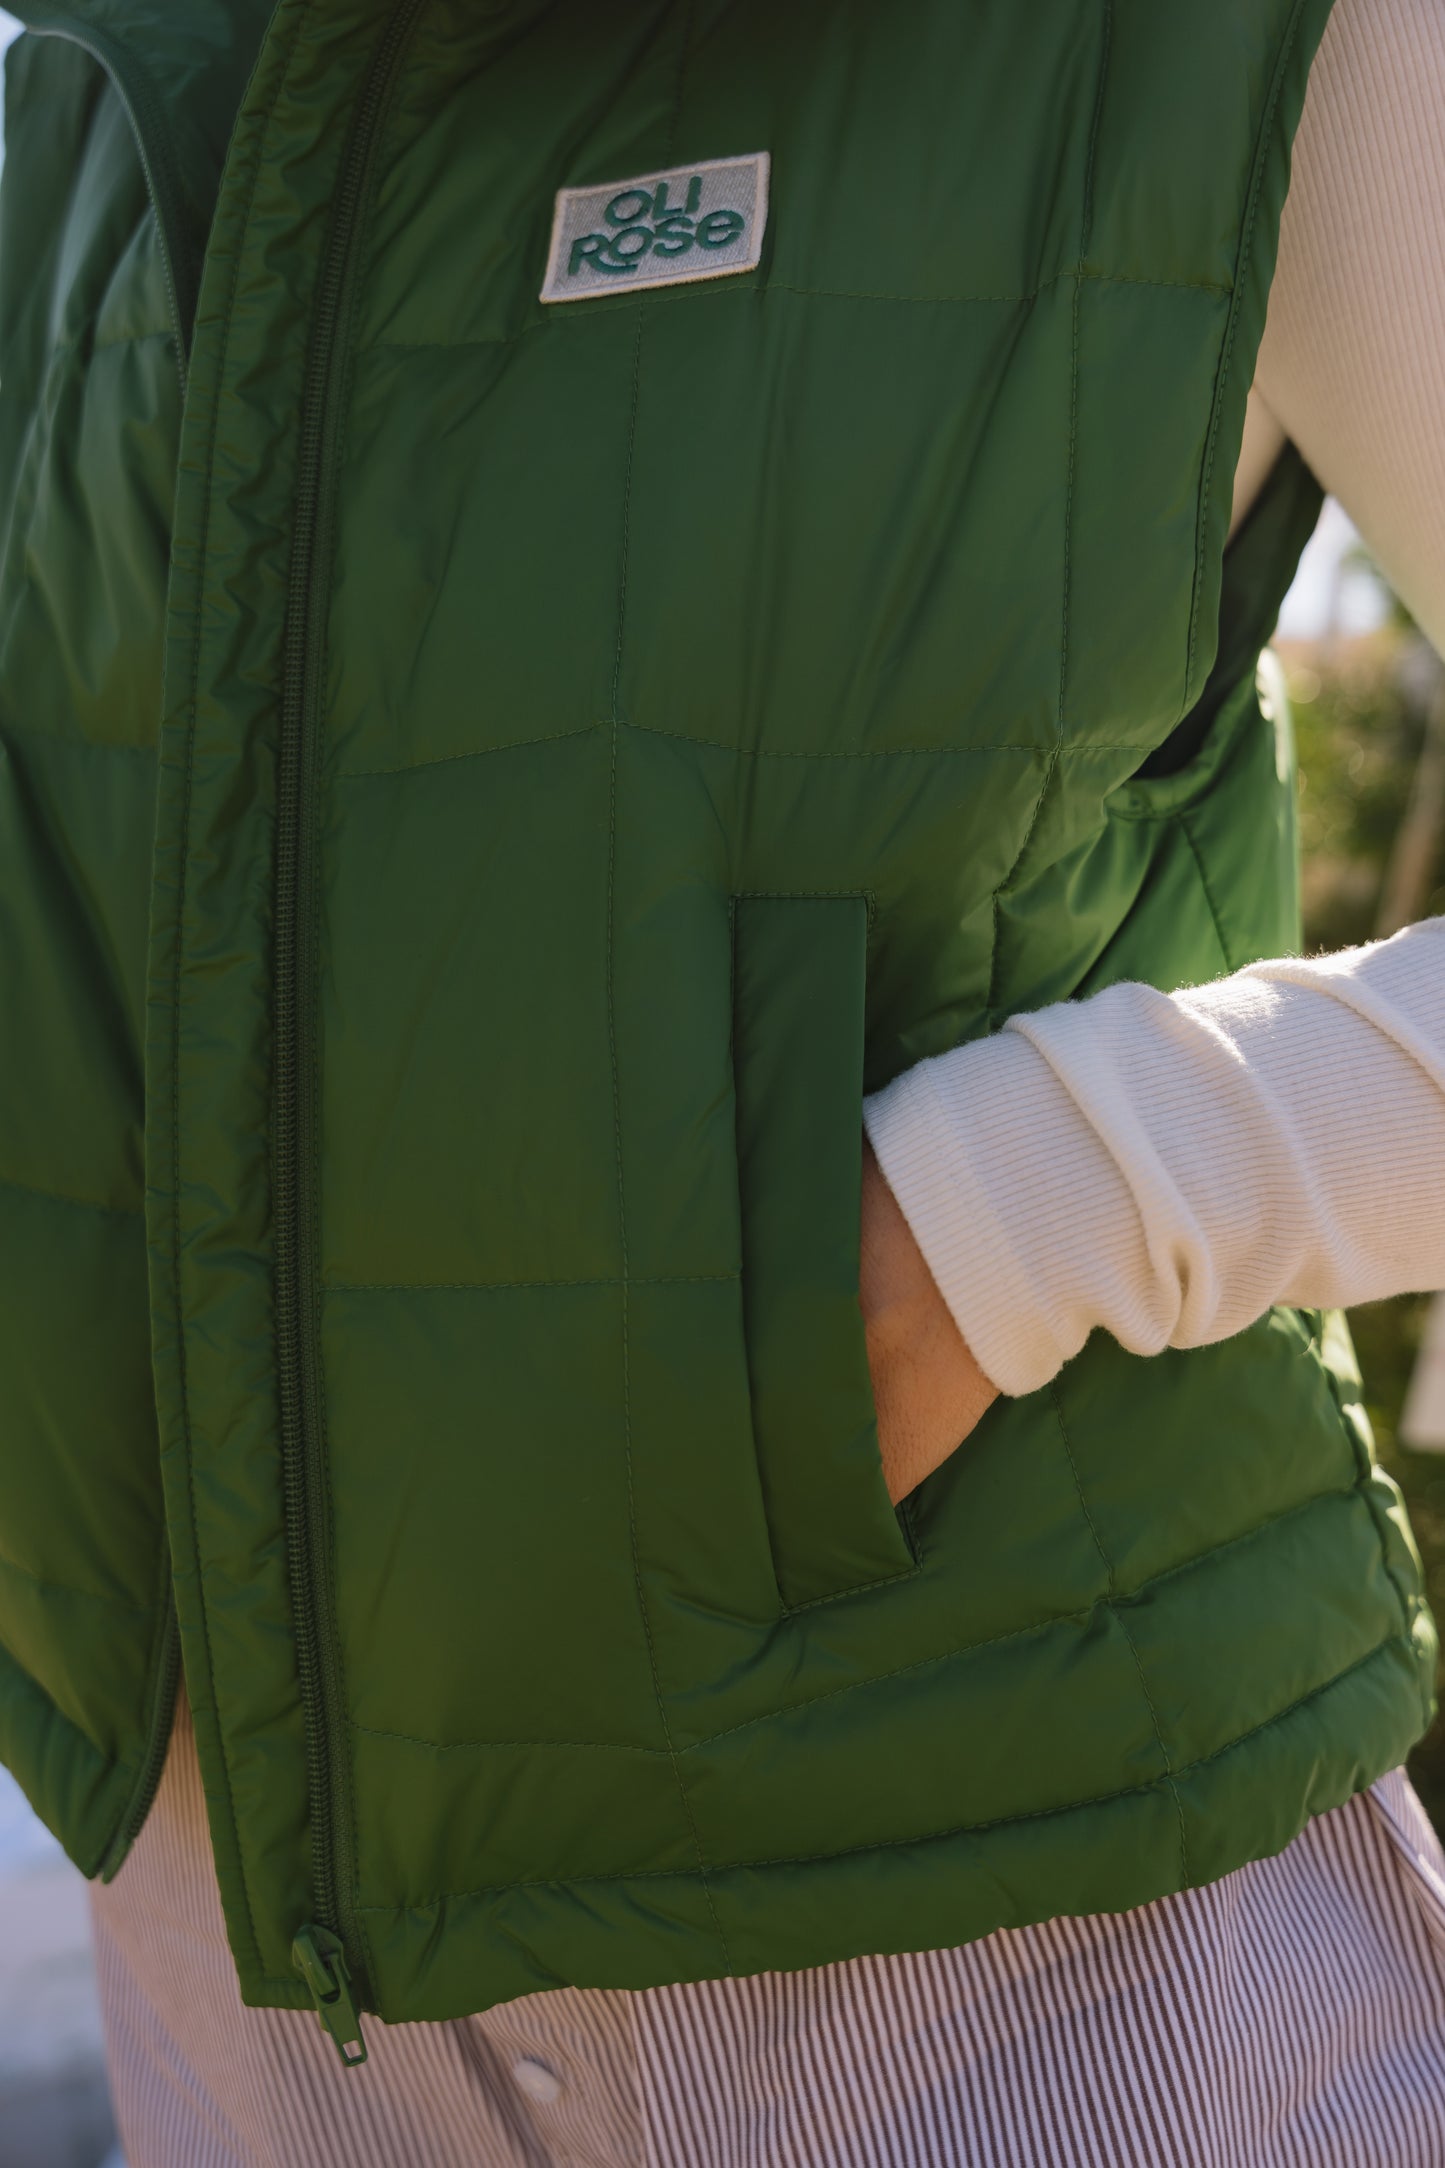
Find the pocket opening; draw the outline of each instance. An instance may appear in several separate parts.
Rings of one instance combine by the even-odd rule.
[[[789,1612],[914,1573],[919,1562],[884,1479],[858,1290],[865,988],[870,899],[862,894],[741,896],[733,900],[733,1047],[741,1219],[743,1312],[757,1463],[780,1597]]]

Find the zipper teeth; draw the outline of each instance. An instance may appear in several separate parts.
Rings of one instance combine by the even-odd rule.
[[[387,23],[360,93],[333,198],[331,229],[319,279],[304,389],[282,679],[277,790],[275,957],[275,1104],[273,1148],[278,1369],[284,1504],[305,1730],[315,1918],[341,1936],[354,1975],[360,1982],[362,1945],[354,1913],[349,1802],[337,1798],[347,1768],[341,1672],[331,1621],[328,1493],[315,1310],[317,1260],[312,995],[316,969],[311,907],[314,893],[315,733],[311,730],[324,644],[325,553],[320,547],[335,419],[345,360],[344,324],[358,217],[365,199],[375,146],[403,48],[422,0],[401,0]]]

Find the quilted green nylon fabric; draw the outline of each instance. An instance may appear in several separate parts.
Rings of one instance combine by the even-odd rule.
[[[1428,1719],[1434,1638],[1399,1497],[1374,1464],[1342,1328],[1279,1310],[1228,1344],[1140,1361],[1098,1335],[1049,1391],[997,1407],[896,1514],[882,1484],[856,1298],[861,1097],[903,1068],[1028,1008],[1125,977],[1192,982],[1295,942],[1292,769],[1280,694],[1257,696],[1250,614],[1300,546],[1286,476],[1224,567],[1229,492],[1304,84],[1328,0],[1052,0],[875,8],[591,0],[280,0],[89,0],[33,7],[10,61],[0,243],[0,1752],[86,1872],[116,1872],[149,1804],[176,1679],[172,1586],[232,1944],[248,2002],[302,2004],[291,1938],[310,1921],[340,1936],[360,2002],[392,2019],[447,2018],[562,1981],[635,1987],[953,1943],[1045,1916],[1130,1907],[1261,1857],[1401,1758]],[[539,303],[555,191],[764,150],[772,207],[756,272],[555,309]]]

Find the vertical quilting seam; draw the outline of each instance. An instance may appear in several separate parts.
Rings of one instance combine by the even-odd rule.
[[[1117,1575],[1086,1497],[1055,1381],[1048,1388],[1058,1428],[1081,1511],[1106,1574],[1106,1589],[1110,1612],[1125,1641],[1135,1669],[1157,1747],[1164,1764],[1165,1775],[1174,1804],[1178,1826],[1181,1890],[1190,1887],[1186,1826],[1173,1761],[1163,1736],[1162,1728],[1139,1651],[1118,1603]]]
[[[1048,755],[1038,793],[1016,855],[1005,876],[994,890],[991,899],[992,921],[992,938],[986,1008],[991,1016],[1000,1000],[1001,920],[1002,898],[1009,890],[1024,861],[1044,808],[1050,787],[1058,767],[1062,749],[1061,739],[1057,738]]]
[[[1070,617],[1078,399],[1080,298],[1085,275],[1085,260],[1092,231],[1094,172],[1112,44],[1113,0],[1103,0],[1103,22],[1097,83],[1086,153],[1078,252],[1072,276],[1068,440],[1063,529],[1061,583],[1059,674],[1056,707],[1055,737],[1036,800],[1016,856],[991,898],[991,949],[986,1007],[993,1013],[1000,997],[1001,903],[1021,869],[1044,808],[1064,744]]]
[[[1231,972],[1238,967],[1225,933],[1220,911],[1206,867],[1203,855],[1186,811],[1182,809],[1176,816],[1176,824],[1183,836],[1192,857],[1209,912],[1226,971]]]
[[[1064,737],[1070,620],[1078,401],[1080,303],[1092,227],[1094,175],[1105,90],[1111,54],[1113,17],[1111,0],[1104,0],[1100,60],[1086,156],[1078,254],[1072,282],[1070,378],[1068,444],[1064,518],[1059,681],[1056,726],[1059,742]]]
[[[632,358],[630,405],[622,515],[616,637],[613,662],[609,780],[606,933],[606,1001],[612,1095],[621,1283],[622,1408],[630,1551],[635,1594],[646,1647],[654,1701],[680,1805],[696,1857],[698,1878],[729,1977],[734,1969],[711,1889],[701,1839],[669,1724],[643,1576],[637,1528],[630,1383],[630,1274],[627,1233],[615,990],[615,913],[620,692],[629,581],[632,499],[640,392],[640,371],[644,325],[649,302],[639,300]],[[674,88],[664,160],[670,160],[685,80],[696,1],[688,0],[683,22],[678,72]]]

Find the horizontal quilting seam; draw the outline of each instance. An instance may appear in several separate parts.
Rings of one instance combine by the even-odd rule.
[[[982,1640],[966,1643],[886,1672],[855,1680],[817,1696],[749,1718],[679,1749],[683,1753],[698,1752],[736,1733],[766,1723],[777,1723],[822,1703],[1031,1636],[1042,1634],[1059,1626],[1084,1624],[1099,1608],[1120,1609],[1143,1602],[1159,1588],[1238,1547],[1254,1542],[1284,1523],[1327,1503],[1353,1500],[1361,1496],[1363,1486],[1357,1485],[1318,1493],[1156,1575],[1136,1588],[1070,1612],[1054,1615]]]
[[[108,336],[91,338],[81,335],[55,341],[48,350],[47,363],[79,352],[88,356],[100,352],[126,349],[161,342],[173,345],[174,333],[167,327],[143,332],[119,333]]]
[[[807,288],[771,279],[760,292],[781,292],[807,299],[872,301],[907,306],[956,305],[1027,305],[1056,286],[1072,282],[1121,284],[1151,290],[1197,292],[1213,297],[1227,297],[1232,289],[1216,282],[1170,280],[1154,277],[1068,267],[1030,289],[1019,293],[993,293],[913,294],[863,290]]]
[[[868,290],[810,288],[775,279],[746,285],[705,282],[677,289],[668,306],[682,299],[699,302],[766,298],[770,294],[784,294],[792,298],[874,303],[912,307],[953,306],[1026,306],[1057,285],[1077,280],[1089,284],[1116,284],[1156,291],[1198,293],[1213,298],[1228,298],[1233,289],[1221,282],[1182,280],[1078,268],[1071,265],[1030,289],[1019,292],[988,292],[916,294]],[[502,348],[513,345],[548,327],[554,319],[544,318],[511,333],[490,337],[447,339],[384,339],[367,342],[361,353],[427,353]],[[619,294],[593,314],[619,315],[631,296]],[[580,310],[574,313],[578,320],[587,321]]]
[[[126,743],[91,739],[78,736],[68,736],[45,727],[22,724],[8,719],[0,725],[0,743],[12,736],[40,742],[60,749],[85,753],[114,754],[144,757],[154,761],[158,752],[154,743]]]
[[[174,336],[169,328],[153,331],[97,337],[88,344],[90,353],[124,349],[159,342],[173,344]]]
[[[600,721],[594,721],[564,730],[523,737],[492,745],[470,748],[421,760],[374,768],[336,771],[332,778],[334,782],[360,781],[395,776],[405,776],[464,760],[597,734],[611,725]]]
[[[546,1739],[463,1740],[440,1742],[419,1736],[371,1726],[352,1719],[350,1728],[360,1736],[443,1754],[456,1752],[527,1751],[567,1750],[629,1754],[669,1762],[672,1757],[666,1747],[651,1747],[633,1743],[594,1740]]]
[[[809,1853],[730,1861],[709,1861],[709,1876],[791,1866],[823,1865],[960,1837],[972,1837],[1134,1798],[1168,1794],[1171,1780],[1162,1774],[1144,1783],[979,1823],[965,1823],[872,1842],[828,1853]],[[505,1895],[515,1889],[545,1887],[565,1888],[649,1879],[696,1881],[697,1875],[685,1869],[647,1868],[571,1876],[536,1877],[528,1880],[447,1891],[390,1905],[373,1904],[360,1906],[367,1913],[386,1914],[425,1909],[467,1898]],[[1403,1635],[1393,1631],[1362,1656],[1284,1708],[1205,1755],[1174,1769],[1174,1780],[1185,1780],[1292,1717],[1405,1641]]]
[[[144,332],[118,333],[102,337],[92,337],[87,332],[56,340],[46,349],[41,366],[43,377],[48,378],[59,366],[79,357],[84,367],[97,352],[124,351],[159,343],[174,346],[174,334],[168,327]]]
[[[1319,1493],[1160,1575],[1118,1599],[1106,1599],[920,1659],[889,1672],[872,1675],[806,1700],[750,1718],[678,1749],[679,1756],[698,1752],[738,1733],[765,1723],[777,1722],[842,1696],[1065,1626],[1084,1625],[1100,1608],[1121,1609],[1145,1599],[1157,1587],[1230,1549],[1254,1540],[1275,1527],[1321,1504],[1360,1496],[1361,1485],[1345,1489]],[[666,1760],[665,1751],[614,1741],[540,1740],[461,1740],[440,1742],[354,1723],[357,1732],[440,1752],[562,1748],[654,1754]]]
[[[69,1208],[113,1216],[138,1218],[144,1215],[144,1204],[119,1205],[77,1196],[0,1174],[0,1188],[65,1206]]]
[[[830,761],[866,759],[923,758],[951,758],[1011,753],[1029,757],[1049,757],[1123,753],[1143,757],[1158,748],[1153,744],[1082,741],[1057,744],[1052,740],[1035,742],[954,744],[847,749],[744,746],[622,719],[618,727],[640,735],[660,737],[745,758]],[[331,780],[336,783],[406,776],[466,760],[584,737],[612,727],[610,723],[594,722],[571,729],[525,737],[387,767],[335,770]]]
[[[1015,753],[1032,757],[1046,756],[1053,750],[1052,741],[1020,744],[1000,743],[958,745],[831,749],[740,746],[658,726],[628,720],[622,727],[641,735],[656,736],[751,758],[811,760],[889,759],[898,757],[967,756],[982,754]],[[1142,749],[1132,747],[1088,747],[1092,751],[1134,751]]]
[[[9,1575],[45,1592],[50,1596],[68,1598],[141,1617],[151,1617],[152,1607],[120,1597],[107,1596],[98,1592],[77,1588],[70,1584],[34,1572],[0,1552],[0,1575]]]
[[[592,1278],[479,1281],[390,1281],[372,1282],[327,1280],[322,1283],[321,1293],[424,1292],[483,1292],[540,1291],[597,1288],[663,1286],[736,1283],[742,1278],[739,1269],[725,1272],[665,1275],[615,1275]]]

